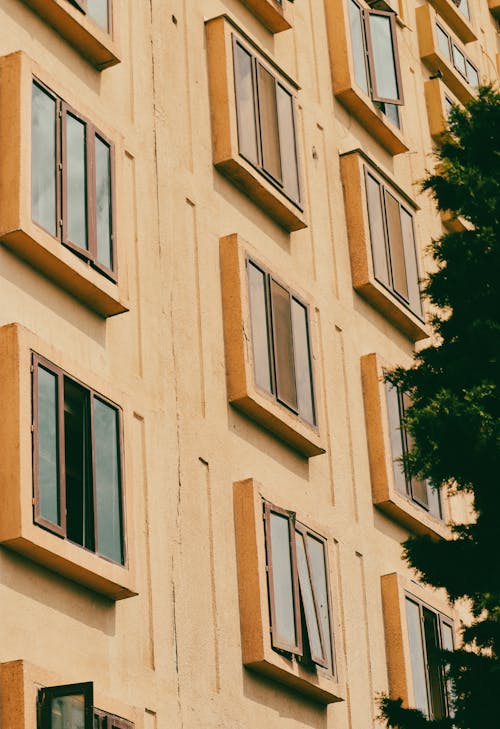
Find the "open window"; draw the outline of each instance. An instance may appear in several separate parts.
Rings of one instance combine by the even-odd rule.
[[[253,249],[234,234],[220,239],[221,275],[228,398],[232,405],[308,457],[324,453],[319,436],[318,412],[315,401],[311,309],[305,298],[270,271]]]
[[[338,624],[335,598],[331,589],[329,550],[329,541],[316,529],[299,521],[295,513],[274,504],[265,498],[259,485],[252,478],[234,484],[234,502],[243,662],[248,668],[266,675],[299,691],[324,704],[342,700],[345,696],[341,678],[343,670],[340,653],[334,649],[334,635]]]
[[[206,22],[209,71],[214,165],[272,218],[288,231],[294,231],[305,227],[301,189],[297,121],[295,107],[296,84],[230,22],[226,16],[221,16]]]
[[[395,573],[391,573],[381,578],[390,696],[394,698],[402,698],[404,706],[419,709],[431,721],[453,716],[451,704],[452,688],[446,674],[446,665],[441,661],[440,650],[455,650],[454,610],[438,595]]]
[[[0,485],[2,493],[2,508],[0,512],[0,543],[67,579],[114,600],[124,599],[136,595],[133,550],[131,534],[133,489],[129,490],[128,510],[125,498],[125,486],[127,471],[124,421],[130,408],[125,395],[117,389],[111,377],[83,368],[80,362],[75,363],[68,354],[59,352],[31,332],[16,324],[0,327],[0,396],[5,406],[3,418],[0,422],[0,445],[5,456],[0,460]]]
[[[411,531],[437,538],[447,536],[448,530],[445,523],[447,504],[441,492],[432,488],[428,482],[419,480],[406,472],[401,459],[411,448],[411,439],[401,422],[409,403],[409,397],[383,381],[384,371],[391,368],[375,354],[369,354],[361,357],[361,365],[368,450],[372,488],[373,503],[379,509]]]
[[[93,707],[93,682],[88,682],[81,684],[73,684],[43,688],[39,690],[38,695],[39,716],[38,729],[133,729],[134,724],[127,720]]]
[[[117,564],[123,564],[125,559],[123,534],[122,477],[122,437],[121,412],[118,407],[102,396],[69,376],[59,368],[33,353],[33,392],[34,518],[37,524]]]
[[[113,66],[120,62],[117,46],[113,37],[114,27],[113,20],[114,0],[23,0],[25,4],[32,8],[40,18],[45,20],[72,46],[95,67],[100,70]]]
[[[402,80],[397,42],[396,13],[390,9],[375,9],[372,3],[366,3],[362,0],[332,0],[325,4],[332,70],[333,91],[336,97],[371,134],[393,155],[405,152],[408,148],[402,137],[400,129],[401,125],[400,110],[404,102]]]
[[[359,149],[341,155],[341,166],[347,221],[353,285],[358,292],[408,336],[416,340],[429,336],[424,322],[420,294],[418,261],[414,219],[417,205],[397,186]]]

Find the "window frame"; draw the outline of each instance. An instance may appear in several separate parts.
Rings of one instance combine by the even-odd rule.
[[[30,200],[30,213],[33,224],[46,232],[79,257],[86,261],[89,265],[114,283],[118,282],[116,233],[115,164],[115,150],[113,141],[98,129],[88,118],[81,114],[54,92],[33,73],[31,92],[33,94],[33,86],[38,86],[42,91],[55,101],[55,146],[56,150],[55,169],[55,185],[56,193],[55,208],[56,236],[34,219]],[[83,248],[72,242],[67,236],[67,190],[66,133],[68,115],[72,116],[85,126],[85,155],[86,167],[85,186],[86,224],[88,248]],[[95,139],[100,139],[109,149],[109,177],[110,195],[109,208],[110,230],[110,249],[112,268],[108,268],[98,260],[97,245],[97,214],[95,160]]]
[[[432,510],[430,493],[433,488],[427,480],[422,482],[425,486],[427,497],[427,501],[425,504],[415,493],[414,481],[420,481],[416,477],[409,474],[405,466],[402,470],[405,483],[405,492],[403,493],[398,487],[395,479],[395,488],[401,493],[406,496],[423,509],[430,515],[443,522],[443,508],[441,496],[441,490],[436,490],[436,501],[439,513],[437,514]],[[390,390],[395,390],[396,392],[398,411],[397,413],[402,453],[403,458],[411,450],[410,435],[402,422],[406,414],[407,408],[411,403],[405,404],[405,399],[409,400],[409,395],[390,383],[385,381],[385,387],[386,401],[388,416],[388,426],[391,430],[391,421],[389,399]],[[391,449],[393,468],[396,468],[396,460]]]
[[[334,674],[335,655],[333,645],[331,610],[331,589],[329,576],[328,559],[325,538],[302,523],[296,520],[296,513],[279,507],[264,499],[263,505],[264,530],[266,549],[266,566],[270,620],[270,627],[271,643],[274,650],[294,657],[301,662],[306,664],[314,664],[323,668]],[[295,626],[295,632],[297,640],[295,645],[281,642],[276,638],[274,627],[277,621],[276,615],[271,538],[271,514],[276,514],[288,520],[290,558],[292,573],[293,599],[293,607]],[[301,597],[301,592],[296,543],[296,533],[300,533],[304,539],[305,554],[317,626],[323,655],[313,657],[311,648],[308,660],[304,654],[304,641],[303,628],[309,632],[308,616]],[[324,636],[319,611],[318,600],[311,577],[311,567],[309,551],[306,537],[309,535],[322,543],[326,578],[327,606],[330,631],[329,636]],[[333,666],[329,666],[327,643],[329,641]]]
[[[436,32],[438,29],[447,37],[448,45],[448,54],[445,58],[453,68],[472,89],[476,89],[478,87],[472,83],[468,76],[468,70],[469,66],[472,67],[477,75],[478,83],[480,83],[479,68],[471,61],[469,57],[452,36],[451,32],[444,28],[436,17]],[[455,51],[459,53],[463,58],[464,60],[465,74],[456,62]]]
[[[373,274],[378,283],[382,286],[416,317],[423,321],[422,297],[420,283],[420,274],[417,247],[417,241],[414,215],[414,211],[408,203],[403,202],[402,198],[395,189],[390,187],[384,179],[371,167],[364,163],[364,178],[366,209],[373,269]],[[411,220],[411,226],[413,241],[413,249],[417,287],[419,292],[419,307],[417,311],[413,306],[410,297],[411,282],[409,275],[407,258],[405,249],[403,233],[401,240],[408,298],[396,289],[393,261],[394,252],[391,246],[391,238],[387,208],[387,198],[389,194],[398,204],[400,224],[402,219],[400,210],[404,210]],[[382,249],[385,253],[388,275],[388,284],[381,280],[375,270],[375,240],[376,236],[369,212],[368,180],[370,176],[379,186],[380,209],[382,214],[382,220],[384,236],[384,244]]]
[[[456,646],[454,623],[452,619],[446,616],[438,610],[417,597],[412,593],[406,590],[404,593],[404,598],[405,612],[407,602],[411,602],[418,607],[419,615],[420,640],[423,654],[423,667],[425,675],[427,702],[429,709],[429,720],[452,717],[452,713],[450,710],[450,702],[449,691],[446,686],[447,680],[443,668],[439,669],[440,698],[443,710],[443,716],[439,717],[434,714],[432,707],[431,679],[430,674],[431,669],[437,666],[431,666],[432,658],[429,656],[425,637],[424,616],[424,610],[428,611],[434,615],[436,619],[437,631],[437,637],[439,645],[439,650],[443,650],[443,641],[442,626],[445,625],[450,628],[454,651]],[[408,625],[407,626],[407,638],[409,644],[410,640]],[[412,684],[414,679],[411,669],[410,670]]]
[[[314,380],[310,316],[310,307],[287,285],[264,266],[253,256],[247,254],[245,258],[245,266],[247,275],[246,280],[249,302],[250,296],[248,273],[248,266],[252,265],[263,274],[265,282],[265,295],[267,332],[266,332],[269,356],[271,392],[267,391],[254,381],[256,387],[267,395],[271,395],[278,404],[289,410],[310,427],[317,428],[317,411]],[[311,406],[313,417],[313,422],[302,416],[299,410],[298,393],[297,393],[297,407],[279,396],[277,356],[278,344],[275,329],[275,315],[271,289],[272,281],[288,293],[290,304],[290,323],[292,319],[292,302],[296,301],[298,305],[304,308],[306,315],[306,328],[309,366],[308,379],[311,395]],[[290,364],[292,369],[291,373],[297,392],[297,376],[293,328],[291,323],[290,339],[292,343],[294,354],[293,360]],[[249,311],[250,324],[252,335],[252,359],[255,363],[253,344],[255,336],[251,314]]]
[[[263,56],[256,54],[254,47],[233,31],[232,36],[232,57],[234,100],[236,112],[238,151],[239,155],[294,205],[303,213],[301,170],[296,107],[296,97],[291,88],[286,85],[278,73],[276,68],[266,62]],[[263,68],[274,80],[276,107],[276,121],[279,141],[279,113],[277,101],[278,86],[282,88],[291,98],[291,103],[294,145],[294,156],[297,181],[298,197],[296,198],[289,193],[282,182],[266,169],[263,157],[263,144],[262,121],[260,112],[261,102],[261,95],[259,91],[259,67]],[[251,57],[252,85],[254,116],[256,127],[257,159],[256,163],[240,151],[240,119],[238,111],[238,90],[236,72],[236,49],[238,45]],[[282,171],[283,149],[278,141],[281,171]]]
[[[123,567],[127,567],[126,512],[124,478],[123,415],[120,406],[110,400],[37,353],[32,351],[31,363],[32,377],[32,441],[33,463],[33,520],[35,524],[110,563]],[[64,385],[66,379],[88,392],[90,417],[87,434],[90,438],[91,472],[93,500],[92,508],[93,518],[92,540],[93,548],[72,541],[67,535],[66,502],[66,472],[64,426]],[[118,501],[120,528],[121,562],[116,561],[98,551],[99,543],[97,516],[97,501],[95,459],[95,435],[93,417],[94,410],[93,403],[95,398],[114,410],[116,414],[117,432],[116,453],[119,460],[118,477],[119,497]],[[55,524],[41,515],[40,510],[39,460],[38,415],[38,376],[39,366],[57,377],[57,391],[58,395],[57,410],[58,431],[57,435],[58,451],[58,495],[60,524]]]
[[[40,709],[40,729],[52,729],[51,710],[51,701],[59,696],[67,696],[71,695],[82,694],[84,698],[84,729],[93,729],[94,716],[93,715],[93,682],[85,682],[83,683],[67,684],[40,688],[38,692],[38,702]]]
[[[134,723],[123,718],[100,709],[95,708],[93,709],[94,725],[93,729],[134,729]],[[97,720],[97,727],[95,727],[95,723]]]
[[[364,38],[366,45],[366,64],[368,71],[368,79],[371,99],[376,102],[398,106],[404,105],[404,98],[396,28],[396,12],[392,11],[378,10],[361,6],[357,0],[352,0],[360,8],[363,21]],[[392,50],[394,61],[394,72],[398,93],[397,99],[391,99],[380,96],[377,92],[377,85],[374,54],[374,48],[370,23],[370,16],[383,17],[388,17],[390,21],[391,41]]]

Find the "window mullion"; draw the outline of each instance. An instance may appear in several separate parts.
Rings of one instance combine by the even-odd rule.
[[[277,398],[277,379],[276,370],[277,366],[276,361],[276,347],[274,323],[272,313],[271,282],[271,275],[266,272],[265,277],[266,307],[266,311],[268,326],[268,344],[270,356],[271,373],[270,371],[272,392]]]

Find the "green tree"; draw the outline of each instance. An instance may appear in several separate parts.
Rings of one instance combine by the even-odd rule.
[[[386,379],[411,394],[413,402],[404,424],[414,437],[414,446],[405,464],[411,473],[430,480],[434,487],[442,486],[451,493],[464,492],[472,499],[475,515],[472,523],[452,525],[452,538],[436,541],[418,535],[404,542],[404,557],[419,572],[423,583],[446,590],[451,601],[468,598],[473,618],[471,624],[463,629],[463,649],[440,656],[453,685],[452,718],[428,721],[420,711],[402,708],[400,700],[381,699],[381,712],[389,727],[404,729],[488,729],[500,726],[500,463],[499,435],[500,393],[499,389],[500,309],[500,94],[490,86],[484,86],[465,108],[455,106],[436,152],[438,160],[435,173],[426,179],[422,189],[430,191],[440,210],[450,210],[470,223],[466,230],[447,233],[430,245],[437,270],[428,277],[424,291],[434,310],[435,343],[415,354],[411,369],[397,368]]]

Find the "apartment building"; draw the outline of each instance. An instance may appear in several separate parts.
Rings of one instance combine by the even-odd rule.
[[[414,532],[446,537],[446,521],[466,518],[466,505],[405,476],[398,460],[411,444],[400,423],[408,397],[383,383],[383,370],[410,363],[412,352],[429,338],[427,303],[420,298],[419,280],[429,268],[426,243],[464,221],[439,214],[418,185],[433,165],[432,151],[452,103],[467,103],[479,82],[499,77],[498,0],[0,0],[0,540],[0,729],[250,729],[367,729],[377,725],[377,694],[388,693],[436,718],[448,712],[447,686],[433,656],[435,646],[453,647],[461,616],[440,593],[421,585],[401,558],[401,542]]]

